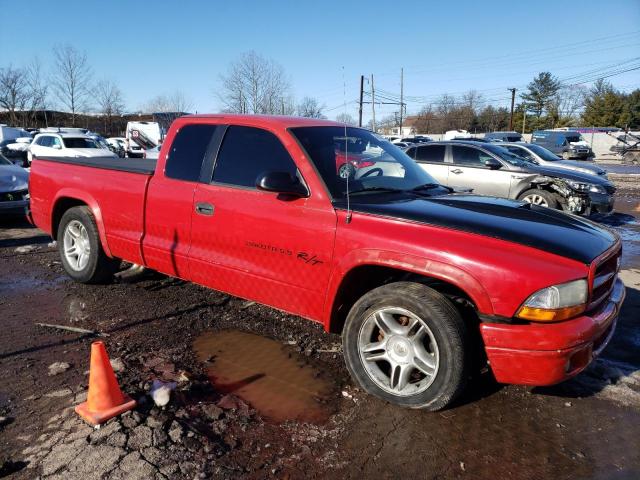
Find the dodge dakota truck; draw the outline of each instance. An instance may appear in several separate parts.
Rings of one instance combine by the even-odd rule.
[[[581,372],[606,346],[613,333],[625,290],[618,277],[622,244],[615,233],[588,220],[524,202],[458,193],[439,184],[398,148],[370,131],[324,120],[227,114],[184,116],[173,122],[157,160],[108,158],[36,158],[31,169],[31,211],[33,223],[56,238],[64,270],[77,282],[106,283],[123,260],[322,323],[327,331],[341,334],[346,365],[354,380],[369,393],[400,406],[438,410],[456,400],[473,373],[488,366],[498,382],[542,386],[561,382]],[[352,155],[358,163],[347,176],[339,169]]]

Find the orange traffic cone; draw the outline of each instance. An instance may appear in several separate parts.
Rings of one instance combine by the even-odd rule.
[[[118,384],[104,345],[102,341],[92,342],[91,349],[88,400],[76,406],[75,410],[84,420],[93,425],[98,425],[115,416],[134,408],[136,404],[134,400],[123,394]]]

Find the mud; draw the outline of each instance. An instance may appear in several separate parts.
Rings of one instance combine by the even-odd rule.
[[[232,330],[217,332],[206,331],[194,341],[194,348],[200,361],[205,363],[208,375],[216,389],[222,393],[233,393],[247,402],[259,412],[265,419],[276,422],[297,421],[320,424],[327,421],[331,413],[332,396],[335,397],[335,387],[321,371],[310,366],[304,357],[277,341],[253,334]]]
[[[74,284],[65,276],[49,238],[22,224],[0,225],[0,418],[0,475],[14,479],[49,478],[81,479],[94,478],[421,478],[436,479],[473,478],[640,479],[640,272],[635,237],[625,232],[637,232],[637,203],[640,198],[637,182],[621,182],[618,212],[602,221],[623,235],[625,254],[623,278],[627,287],[627,299],[611,343],[595,363],[575,379],[555,387],[533,388],[497,385],[487,373],[474,378],[466,394],[451,409],[436,413],[399,409],[364,394],[353,385],[342,362],[339,336],[326,334],[312,322],[184,282],[148,272],[128,281],[100,287]],[[74,415],[72,407],[86,397],[89,345],[96,337],[35,326],[38,322],[73,326],[101,332],[111,357],[119,365],[117,376],[123,390],[138,401],[137,409],[94,430]],[[286,400],[301,396],[282,410],[277,397],[262,405],[260,395],[250,396],[245,389],[250,386],[273,392],[278,380],[289,393]],[[148,393],[154,379],[177,383],[167,407],[155,407]],[[72,367],[54,376],[48,376],[49,365],[64,361]],[[310,417],[293,413],[296,408],[316,412]],[[34,246],[23,253],[15,252],[19,246]],[[233,356],[232,341],[242,342]],[[230,356],[234,366],[222,362]],[[256,363],[256,352],[265,356]]]

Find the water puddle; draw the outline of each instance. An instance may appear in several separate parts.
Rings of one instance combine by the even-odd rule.
[[[245,332],[229,330],[215,332],[207,331],[196,339],[193,345],[199,359],[207,365],[209,377],[217,390],[223,393],[231,393],[240,397],[261,413],[263,417],[275,422],[281,422],[292,420],[318,424],[326,422],[332,412],[329,404],[330,398],[334,397],[334,384],[318,370],[307,364],[303,358],[291,349],[274,340]]]

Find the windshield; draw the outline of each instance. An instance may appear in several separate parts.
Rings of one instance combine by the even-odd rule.
[[[536,154],[541,158],[546,161],[558,161],[562,159],[545,148],[535,144],[530,144],[526,147]]]
[[[579,134],[577,135],[567,136],[565,137],[568,142],[571,143],[579,142],[583,140],[583,138]]]
[[[518,142],[522,141],[522,137],[519,135],[515,136],[507,136],[506,139],[507,142]]]
[[[383,138],[363,129],[351,127],[325,126],[323,127],[298,127],[290,130],[304,148],[327,186],[333,198],[341,198],[346,195],[348,183],[349,191],[354,194],[359,191],[410,190],[429,184],[438,183],[400,149]]]
[[[0,165],[13,165],[7,158],[1,155],[0,156]]]
[[[63,139],[64,144],[66,148],[99,148],[93,139],[78,137],[69,137]]]
[[[482,147],[501,158],[503,160],[514,166],[526,166],[526,162],[520,157],[512,153],[505,148],[500,146],[496,144],[487,143],[482,145]]]

